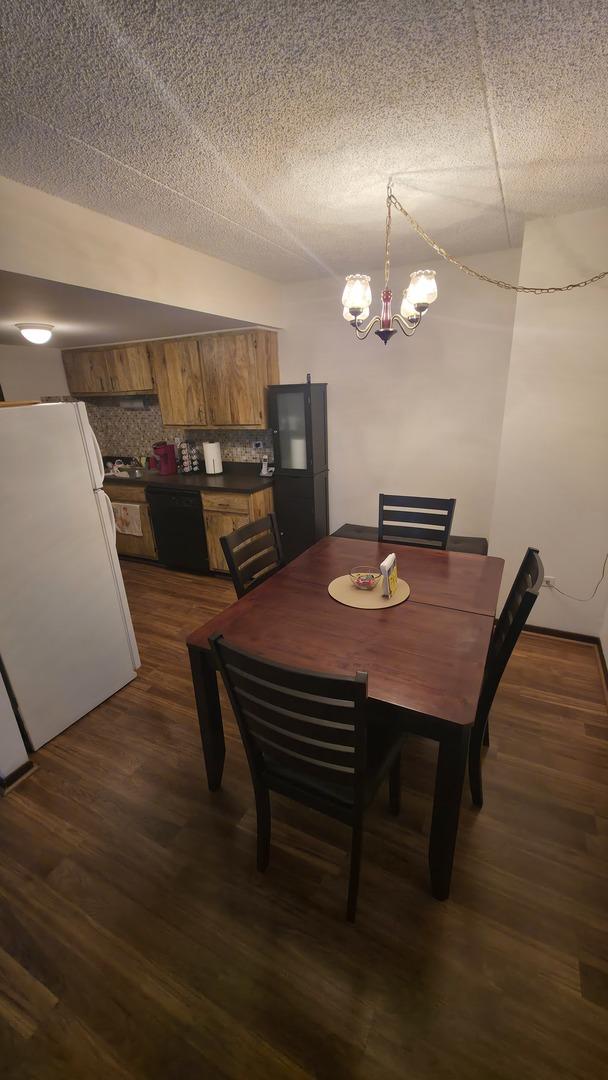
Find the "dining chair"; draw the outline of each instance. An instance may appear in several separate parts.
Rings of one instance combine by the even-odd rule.
[[[471,792],[474,805],[480,808],[483,804],[483,795],[481,769],[481,752],[483,743],[489,744],[489,713],[502,676],[521,632],[536,601],[544,576],[544,568],[537,549],[528,548],[500,615],[495,624],[487,656],[482,686],[469,746],[469,776]]]
[[[272,512],[266,516],[251,522],[229,534],[220,538],[222,549],[239,599],[264,581],[284,565],[280,535],[275,515]]]
[[[368,723],[372,717],[367,696],[367,673],[358,672],[353,676],[331,676],[272,663],[232,646],[218,633],[208,640],[233,708],[247,756],[255,797],[257,820],[257,869],[262,872],[268,867],[271,829],[270,789],[351,826],[352,832],[347,919],[354,922],[356,912],[361,858],[363,815],[385,775],[389,776],[389,808],[394,815],[400,811],[400,750],[407,736],[399,723]]]
[[[456,500],[452,499],[411,497],[398,495],[388,495],[380,493],[379,498],[378,537],[379,541],[429,547],[445,550],[449,540]]]

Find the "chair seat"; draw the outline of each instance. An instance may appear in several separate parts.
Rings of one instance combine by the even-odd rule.
[[[383,778],[398,755],[407,736],[400,723],[374,723],[373,718],[367,731],[367,763],[365,779],[365,803],[370,802]],[[290,796],[294,798],[294,789],[299,789],[303,796],[314,796],[336,802],[346,808],[353,807],[353,789],[312,776],[304,776],[300,771],[292,770],[282,762],[265,753],[265,780],[271,788],[277,787],[280,792],[282,784],[289,784]]]
[[[482,555],[488,555],[488,540],[484,537],[452,536],[448,539],[447,550]],[[376,540],[378,533],[377,526],[365,526],[347,523],[342,526],[331,534],[336,537],[369,540]]]

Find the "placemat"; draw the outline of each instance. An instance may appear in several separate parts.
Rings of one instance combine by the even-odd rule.
[[[390,599],[382,596],[382,585],[381,581],[374,589],[368,591],[359,589],[354,586],[349,575],[344,575],[334,579],[328,586],[328,591],[332,598],[347,606],[365,609],[376,609],[387,608],[398,605],[407,599],[410,594],[410,585],[405,581],[399,578],[396,590]]]

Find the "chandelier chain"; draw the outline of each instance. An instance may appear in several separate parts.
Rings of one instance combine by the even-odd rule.
[[[390,184],[387,188],[387,211],[385,233],[385,251],[384,274],[384,288],[387,289],[389,281],[390,271],[390,247],[391,225],[391,217],[392,193],[391,194]]]
[[[493,278],[465,264],[450,254],[429,235],[403,206],[393,193],[390,182],[387,186],[387,226],[385,254],[385,287],[388,280],[391,210],[391,206],[402,213],[416,233],[445,260],[451,263],[463,272],[479,280],[509,291],[538,295],[565,292],[584,287],[597,282],[608,276],[608,271],[601,272],[587,279],[571,283],[563,286],[541,287],[533,287],[518,285]]]

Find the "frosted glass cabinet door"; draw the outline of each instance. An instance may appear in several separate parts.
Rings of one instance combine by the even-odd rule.
[[[276,399],[278,436],[281,468],[306,471],[308,457],[307,450],[305,404],[305,397],[304,392],[297,390],[290,392],[282,392],[278,394]]]

